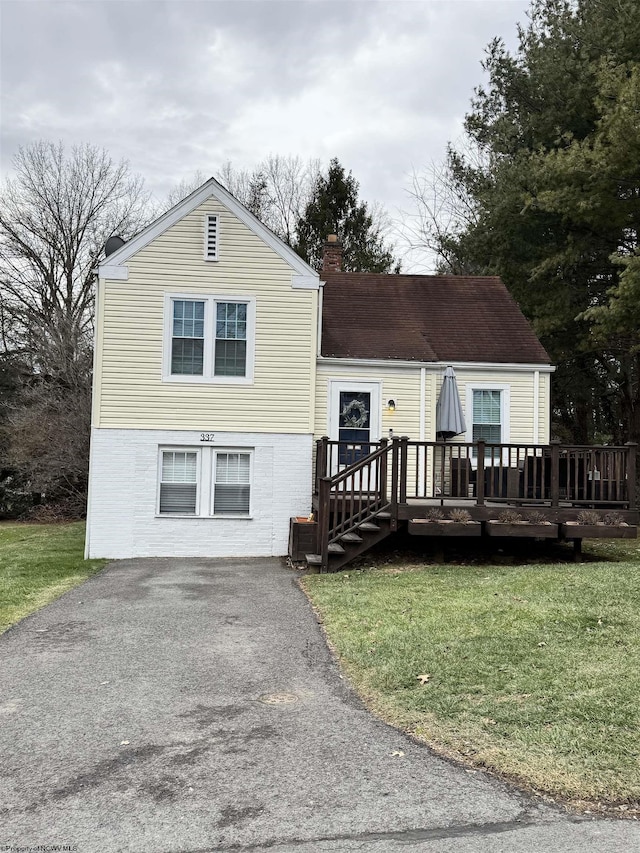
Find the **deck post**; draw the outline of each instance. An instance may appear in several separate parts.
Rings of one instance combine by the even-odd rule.
[[[627,442],[626,447],[628,448],[627,465],[627,488],[628,494],[629,510],[635,510],[637,506],[636,500],[637,486],[637,443],[633,442]]]
[[[399,497],[400,503],[406,503],[407,491],[407,477],[408,455],[408,448],[409,436],[401,436],[400,441],[400,495]]]
[[[320,478],[327,475],[327,452],[329,439],[327,435],[316,441],[316,459],[315,482],[315,494],[319,494],[319,484]]]
[[[485,441],[480,438],[477,442],[477,460],[476,483],[476,506],[484,506],[485,502]]]
[[[398,510],[398,495],[399,473],[399,456],[400,438],[394,436],[392,440],[392,470],[391,493],[391,530],[397,530]]]
[[[318,552],[321,557],[321,572],[326,572],[328,568],[329,525],[330,515],[330,500],[331,478],[324,476],[319,479],[318,523]]]
[[[388,455],[386,452],[381,458],[379,467],[380,473],[379,488],[378,501],[382,504],[387,502],[387,474]],[[388,445],[388,439],[386,438],[381,438],[379,443],[381,449],[386,449]]]
[[[559,504],[560,484],[559,474],[560,468],[559,464],[560,458],[560,441],[555,439],[550,442],[551,452],[551,479],[550,488],[551,506],[556,508]]]

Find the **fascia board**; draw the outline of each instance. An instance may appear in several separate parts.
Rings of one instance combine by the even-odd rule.
[[[397,359],[366,359],[327,357],[319,356],[317,359],[318,365],[324,364],[338,367],[342,366],[347,367],[395,368],[399,369],[424,367],[428,369],[436,370],[445,369],[448,365],[457,370],[470,370],[504,372],[504,371],[523,372],[539,371],[543,373],[550,373],[555,372],[556,366],[548,364],[459,362],[455,361],[427,361],[423,362]]]
[[[113,275],[103,276],[103,269],[116,267],[126,263],[131,257],[202,204],[208,197],[213,196],[260,238],[293,269],[296,274],[304,279],[304,287],[309,287],[310,278],[319,283],[319,275],[288,246],[264,225],[226,190],[216,179],[212,178],[153,222],[114,253],[109,256],[108,263],[100,265],[99,272],[100,277],[117,277]]]

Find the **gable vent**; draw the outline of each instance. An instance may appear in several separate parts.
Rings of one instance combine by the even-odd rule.
[[[205,217],[205,260],[214,261],[218,261],[219,224],[218,219],[218,215],[210,214]]]

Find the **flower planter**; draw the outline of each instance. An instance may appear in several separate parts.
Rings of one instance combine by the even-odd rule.
[[[562,532],[565,539],[600,538],[627,538],[631,539],[637,537],[637,526],[625,523],[618,525],[592,524],[583,524],[577,521],[569,521],[562,524]]]
[[[482,530],[481,523],[477,521],[463,522],[457,522],[449,519],[445,519],[434,521],[427,519],[414,519],[409,522],[408,528],[410,533],[415,535],[434,536],[473,537],[480,537]]]
[[[301,561],[305,559],[305,555],[311,553],[316,553],[317,547],[317,533],[318,525],[316,521],[311,521],[306,517],[291,517],[290,524],[288,554],[292,561]]]
[[[548,522],[536,523],[531,523],[526,521],[512,522],[502,522],[498,520],[488,520],[486,523],[486,531],[489,536],[500,537],[543,538],[558,538],[559,532],[557,524]]]

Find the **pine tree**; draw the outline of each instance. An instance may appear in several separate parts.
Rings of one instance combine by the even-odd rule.
[[[558,369],[553,381],[556,435],[575,442],[640,440],[640,337],[638,329],[640,202],[640,125],[637,119],[640,102],[640,23],[636,0],[575,0],[533,0],[529,14],[529,25],[519,31],[519,47],[512,56],[498,39],[489,46],[484,66],[490,81],[477,89],[465,124],[468,141],[482,153],[479,167],[465,156],[450,151],[448,165],[450,181],[458,197],[474,201],[474,216],[455,233],[447,234],[441,255],[452,268],[500,275],[534,326]]]
[[[321,269],[323,246],[329,234],[336,234],[343,245],[343,271],[350,272],[388,273],[394,266],[396,273],[399,268],[392,254],[392,247],[385,246],[380,223],[376,224],[367,204],[358,200],[359,185],[350,171],[348,175],[335,157],[330,163],[326,175],[321,174],[317,177],[312,197],[298,223],[294,247],[297,253],[315,269]]]

